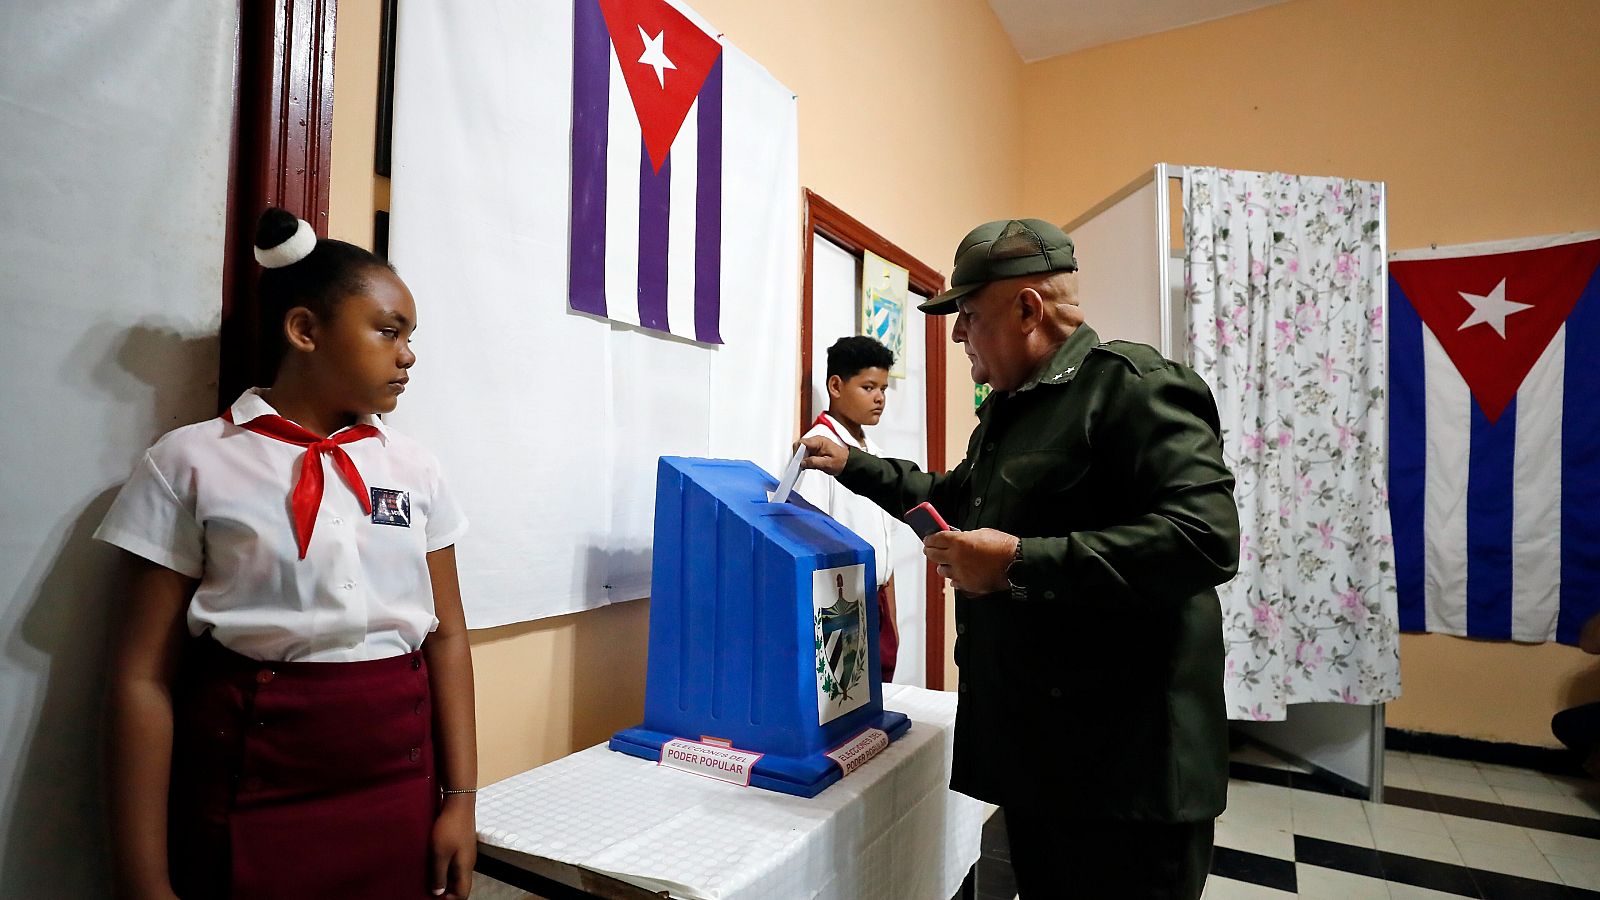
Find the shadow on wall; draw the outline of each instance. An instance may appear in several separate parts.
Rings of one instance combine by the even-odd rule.
[[[35,683],[6,693],[23,707],[5,710],[6,728],[31,729],[20,740],[20,762],[4,808],[11,811],[6,847],[0,849],[0,896],[89,897],[110,895],[102,781],[103,702],[108,642],[114,640],[120,551],[90,539],[121,487],[86,486],[84,473],[59,471],[54,482],[31,487],[58,501],[64,513],[56,520],[29,523],[42,532],[60,536],[40,545],[39,564],[17,579],[17,593],[0,608],[11,615],[0,626],[6,669]],[[124,328],[91,325],[58,373],[41,373],[70,388],[88,380],[96,392],[111,395],[113,412],[104,423],[35,422],[26,424],[41,435],[36,452],[50,454],[52,440],[101,441],[107,470],[130,466],[159,433],[213,413],[218,345],[216,336],[187,337],[155,321]]]

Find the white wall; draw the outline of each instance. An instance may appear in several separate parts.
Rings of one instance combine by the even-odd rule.
[[[1336,703],[1301,703],[1289,706],[1286,720],[1274,722],[1234,722],[1233,727],[1261,742],[1371,790],[1382,788],[1382,707]]]
[[[151,4],[120,0],[53,0],[49,3],[9,3],[0,8],[0,359],[0,737],[0,897],[94,897],[107,895],[99,777],[100,699],[115,591],[115,552],[88,539],[142,449],[170,427],[213,415],[235,16],[233,4],[188,0]]]
[[[1088,323],[1104,341],[1126,340],[1161,346],[1159,268],[1157,262],[1165,254],[1158,241],[1156,184],[1154,179],[1070,230],[1079,264],[1079,298]]]

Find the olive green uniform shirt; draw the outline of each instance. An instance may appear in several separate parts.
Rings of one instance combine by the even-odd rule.
[[[839,482],[897,514],[927,500],[958,529],[994,528],[1021,537],[1022,562],[1010,571],[1026,595],[956,593],[956,658],[961,673],[951,788],[994,804],[1051,803],[1069,818],[1188,822],[1214,818],[1226,804],[1227,756],[1221,617],[1215,588],[1236,572],[1240,540],[1232,476],[1222,461],[1216,406],[1207,387],[1192,370],[1162,358],[1152,347],[1128,342],[1101,343],[1092,329],[1081,325],[1031,380],[1010,394],[994,393],[983,404],[963,462],[946,474],[924,473],[908,461],[880,459],[853,448]]]

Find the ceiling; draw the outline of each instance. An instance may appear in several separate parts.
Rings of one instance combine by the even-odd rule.
[[[988,0],[1021,57],[1027,63],[1129,38],[1165,31],[1273,5],[1285,0]]]

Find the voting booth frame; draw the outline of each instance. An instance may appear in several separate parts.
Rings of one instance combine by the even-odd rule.
[[[906,715],[883,710],[877,639],[879,624],[872,549],[866,542],[795,495],[782,504],[769,501],[777,480],[748,461],[663,457],[659,461],[654,526],[649,652],[644,723],[614,734],[610,749],[662,762],[668,743],[726,748],[737,761],[723,763],[743,784],[810,798],[841,778],[859,746],[887,743],[904,735],[911,725]]]

